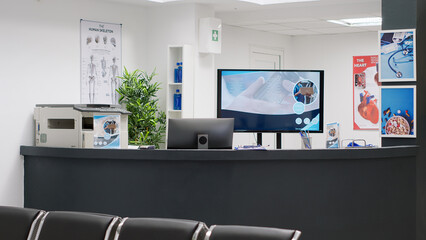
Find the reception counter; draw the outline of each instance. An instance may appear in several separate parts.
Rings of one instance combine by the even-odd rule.
[[[303,240],[374,240],[415,239],[416,227],[416,161],[417,147],[412,146],[371,149],[295,150],[247,151],[219,150],[109,150],[56,148],[21,146],[21,153],[24,157],[25,171],[25,206],[49,210],[65,210],[99,212],[127,216],[180,218],[204,221],[208,224],[236,224],[301,229]]]

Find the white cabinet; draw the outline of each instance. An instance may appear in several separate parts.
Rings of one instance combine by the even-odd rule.
[[[168,46],[167,89],[167,118],[194,118],[194,51],[192,46],[188,45],[184,45],[180,46]],[[182,64],[182,83],[175,83],[175,70],[178,62]],[[174,95],[178,88],[181,94],[181,110],[174,110]]]

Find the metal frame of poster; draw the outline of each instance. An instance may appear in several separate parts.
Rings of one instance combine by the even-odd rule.
[[[379,97],[380,93],[380,84],[378,81],[378,73],[377,69],[378,59],[378,55],[371,55],[367,56],[354,56],[353,59],[353,130],[378,130],[380,126],[379,125],[380,116],[379,107],[380,101]]]
[[[413,138],[417,137],[416,136],[416,86],[382,86],[381,89],[381,126],[380,133],[381,137]]]
[[[119,95],[116,90],[121,84],[120,76],[122,75],[122,24],[100,22],[80,19],[80,49],[81,53],[80,60],[81,73],[80,86],[80,102],[84,104],[118,104]]]
[[[416,81],[416,29],[402,29],[400,30],[391,30],[379,31],[378,35],[379,39],[379,47],[380,51],[379,62],[379,74],[381,82],[393,82]]]

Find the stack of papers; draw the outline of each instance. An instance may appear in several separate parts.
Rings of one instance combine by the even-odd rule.
[[[235,147],[235,150],[266,150],[264,151],[268,150],[264,147],[260,145],[245,145],[241,146]]]

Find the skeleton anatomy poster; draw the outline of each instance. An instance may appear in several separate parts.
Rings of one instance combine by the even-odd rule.
[[[80,101],[84,104],[118,104],[118,94],[116,90],[120,85],[120,79],[122,68],[122,60],[121,35],[122,25],[83,20],[80,21],[81,38],[81,92]]]

